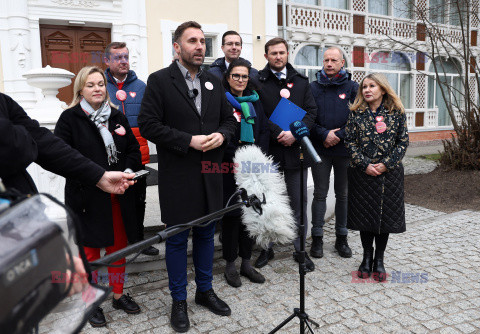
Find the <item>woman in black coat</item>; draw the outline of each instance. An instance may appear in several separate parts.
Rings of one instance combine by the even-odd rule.
[[[124,171],[135,171],[139,169],[141,164],[141,157],[138,143],[133,134],[126,117],[111,105],[106,88],[106,79],[102,70],[97,67],[85,67],[79,71],[74,84],[74,97],[69,109],[64,111],[57,122],[54,133],[85,156],[107,170]],[[80,242],[84,247],[88,261],[93,261],[100,258],[100,248],[106,248],[106,254],[114,252],[125,247],[128,240],[133,241],[137,238],[135,224],[136,219],[134,193],[131,189],[127,190],[124,195],[119,196],[107,194],[94,186],[67,177],[65,189],[65,202],[77,215],[81,221],[82,235]],[[114,292],[113,307],[129,313],[139,313],[140,309],[130,296],[123,294],[124,271],[125,267],[108,269],[109,280]],[[103,326],[107,323],[100,307],[89,319],[92,326]],[[125,264],[125,258],[114,264]]]
[[[347,228],[360,231],[361,240],[364,251],[363,260],[358,270],[358,277],[367,278],[373,272],[373,278],[378,281],[385,281],[387,276],[384,266],[384,253],[390,233],[401,233],[406,230],[405,221],[404,192],[404,173],[401,161],[405,154],[409,141],[405,111],[401,101],[383,75],[373,73],[366,76],[360,84],[357,96],[352,106],[346,127],[345,144],[350,154],[351,160],[348,172],[348,207]],[[372,245],[375,239],[375,259]]]
[[[237,189],[234,178],[233,163],[235,152],[241,146],[254,144],[260,147],[264,153],[268,152],[269,132],[266,118],[259,98],[249,77],[251,69],[250,63],[242,59],[233,60],[224,75],[223,82],[226,91],[227,99],[233,108],[233,113],[237,120],[235,134],[227,146],[222,165],[225,172],[228,165],[228,172],[223,174],[224,194],[224,205],[228,200]],[[228,284],[234,287],[242,286],[240,277],[235,267],[235,260],[239,254],[242,259],[240,274],[255,283],[263,283],[266,279],[251,266],[250,262],[254,240],[249,236],[241,217],[241,210],[239,209],[225,215],[223,219],[222,230],[223,257],[226,261],[225,277]],[[236,202],[233,198],[231,203]]]

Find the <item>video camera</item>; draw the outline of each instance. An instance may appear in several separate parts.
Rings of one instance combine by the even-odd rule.
[[[88,264],[81,248],[76,245],[78,229],[74,223],[74,219],[62,204],[49,195],[37,195],[21,200],[13,199],[11,195],[5,196],[6,192],[0,193],[1,202],[0,217],[0,293],[2,304],[0,311],[0,327],[3,333],[29,333],[39,325],[50,333],[78,333],[88,318],[89,313],[105,299],[108,289],[94,285],[88,284],[91,277]],[[71,290],[73,279],[79,279],[75,274],[72,257],[82,255],[83,262],[89,276],[80,276],[85,282],[83,291],[72,295]]]

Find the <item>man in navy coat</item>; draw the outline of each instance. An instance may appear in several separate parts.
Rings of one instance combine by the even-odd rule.
[[[153,73],[149,76],[138,120],[142,136],[156,144],[158,157],[158,184],[162,221],[169,226],[186,223],[222,208],[223,202],[222,173],[202,173],[202,162],[207,161],[217,165],[221,163],[226,143],[234,134],[236,127],[236,121],[228,104],[221,82],[212,74],[200,69],[205,57],[205,37],[198,22],[189,21],[178,26],[174,34],[174,47],[179,59],[166,68]],[[212,286],[212,271],[214,244],[213,239],[215,225],[211,224],[207,227],[192,227],[193,254],[196,288],[195,302],[206,307],[212,312],[218,315],[227,316],[231,314],[230,308],[214,292]],[[187,242],[190,229],[170,237],[166,241],[166,262],[172,299],[171,326],[178,332],[187,332],[190,325],[187,312]]]
[[[345,63],[342,51],[337,47],[330,47],[325,51],[323,60],[324,66],[317,74],[317,80],[311,83],[311,88],[317,107],[316,123],[311,132],[312,142],[323,163],[312,166],[312,174],[314,182],[314,197],[312,203],[312,244],[310,253],[312,257],[323,258],[323,227],[325,223],[326,199],[328,193],[331,169],[333,168],[335,181],[334,182],[336,201],[335,208],[335,217],[336,239],[335,247],[341,257],[349,258],[353,255],[347,241],[347,169],[349,162],[349,155],[344,145],[345,127],[349,113],[349,103],[353,103],[358,90],[358,84],[351,80],[351,74],[342,69]]]

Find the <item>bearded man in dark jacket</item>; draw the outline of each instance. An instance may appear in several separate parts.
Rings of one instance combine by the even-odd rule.
[[[265,57],[268,63],[263,70],[259,71],[258,77],[261,87],[259,94],[266,117],[270,117],[283,96],[304,110],[306,114],[302,120],[309,129],[315,124],[316,108],[307,77],[297,72],[288,61],[288,44],[283,38],[273,38],[265,44]],[[304,202],[300,204],[300,182],[302,176],[306,180],[308,169],[308,165],[301,169],[300,160],[300,146],[290,131],[284,131],[280,126],[268,120],[270,131],[270,138],[269,153],[279,165],[284,174],[288,193],[297,224],[300,225],[301,219],[301,205],[303,205],[304,213],[303,221],[307,224],[306,212],[307,202],[307,186],[305,181],[302,190],[304,194]],[[268,250],[263,250],[254,265],[258,268],[265,266],[274,256],[273,248],[269,246]],[[294,241],[295,251],[294,258],[298,261],[298,253],[300,246],[300,236]],[[314,271],[315,265],[306,254],[306,267],[308,271]],[[305,226],[303,238],[306,237],[307,226]]]
[[[310,252],[311,256],[318,258],[323,257],[323,227],[325,223],[326,202],[329,186],[331,169],[333,168],[336,201],[335,206],[335,219],[336,239],[335,248],[341,257],[348,258],[352,256],[352,252],[348,245],[347,238],[347,168],[349,164],[349,155],[344,145],[345,127],[349,113],[349,103],[353,103],[358,91],[358,84],[351,80],[351,75],[343,69],[345,62],[341,48],[331,47],[324,52],[323,69],[317,73],[317,81],[310,83],[317,107],[317,114],[316,123],[311,132],[312,143],[322,159],[322,163],[312,167],[312,174],[314,182],[314,197],[312,203],[312,244]]]

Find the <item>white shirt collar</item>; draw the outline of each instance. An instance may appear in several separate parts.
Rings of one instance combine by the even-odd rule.
[[[282,77],[281,77],[282,79],[286,78],[287,71],[286,66],[280,71],[279,72],[282,73]],[[276,73],[278,73],[278,71],[276,71],[270,68],[273,74],[276,75]]]
[[[128,73],[124,80],[120,80],[116,78],[116,77],[112,75],[114,79],[116,82],[116,83],[120,83],[125,82],[128,76]]]
[[[226,59],[225,57],[225,63],[226,69],[228,69],[230,64]]]

